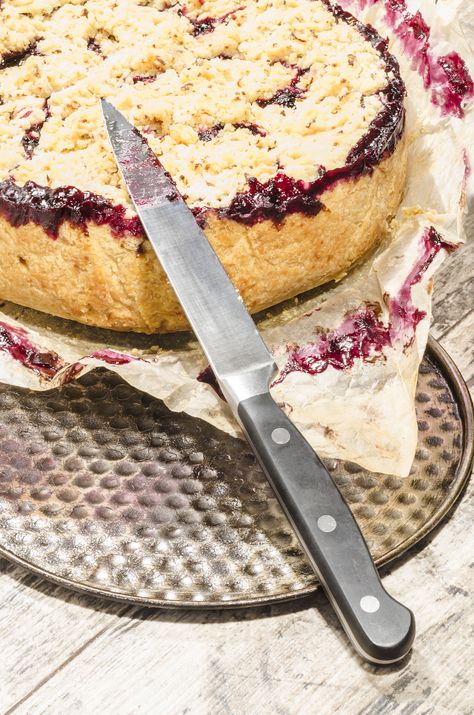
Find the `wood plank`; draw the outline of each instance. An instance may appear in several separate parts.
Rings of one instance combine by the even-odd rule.
[[[433,321],[431,332],[435,338],[439,339],[451,329],[466,313],[474,309],[474,241],[473,239],[455,253],[447,258],[440,271],[435,277],[433,299]]]
[[[131,609],[113,604],[99,603],[93,599],[83,598],[40,579],[24,570],[0,560],[0,602],[3,606],[0,610],[1,655],[0,660],[0,703],[3,713],[37,687],[53,672],[78,653],[86,641],[91,641],[120,614]]]
[[[469,386],[474,386],[474,311],[472,310],[465,315],[450,329],[445,333],[440,341],[442,345],[447,351],[453,359]]]

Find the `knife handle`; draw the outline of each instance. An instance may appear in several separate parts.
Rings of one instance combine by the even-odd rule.
[[[408,653],[413,642],[415,631],[414,617],[411,611],[394,599],[385,591],[358,525],[332,478],[312,448],[267,392],[246,399],[239,403],[237,410],[243,428],[272,486],[349,638],[360,655],[368,661],[379,664],[387,664],[398,661]]]

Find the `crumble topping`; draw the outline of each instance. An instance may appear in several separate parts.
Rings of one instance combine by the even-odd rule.
[[[141,130],[191,206],[227,207],[251,178],[264,183],[282,171],[290,178],[313,182],[322,171],[341,167],[383,107],[382,92],[392,77],[383,57],[356,28],[334,15],[322,0],[256,0],[244,3],[233,0],[191,0],[186,2],[122,0],[11,0],[0,7],[0,57],[1,134],[0,179],[13,179],[18,186],[30,181],[53,188],[68,185],[96,193],[126,207],[131,205],[108,144],[98,101],[104,95]]]

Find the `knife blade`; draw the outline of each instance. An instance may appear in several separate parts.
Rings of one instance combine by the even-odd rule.
[[[171,178],[140,134],[113,105],[102,98],[101,105],[113,153],[146,234],[173,288],[234,415],[240,424],[331,603],[356,651],[365,659],[375,664],[388,664],[398,661],[408,653],[413,643],[415,627],[413,613],[389,595],[383,587],[358,525],[329,473],[310,445],[274,401],[269,392],[269,383],[276,370],[273,358],[217,256]]]

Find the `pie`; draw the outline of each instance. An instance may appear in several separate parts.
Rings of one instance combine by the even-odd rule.
[[[380,241],[403,196],[406,172],[404,89],[397,62],[377,32],[327,0],[73,0],[5,0],[0,9],[0,252],[0,298],[89,325],[150,333],[186,329],[187,322],[146,237],[117,169],[104,127],[99,99],[106,96],[141,131],[190,206],[250,311],[255,312],[342,275]]]

